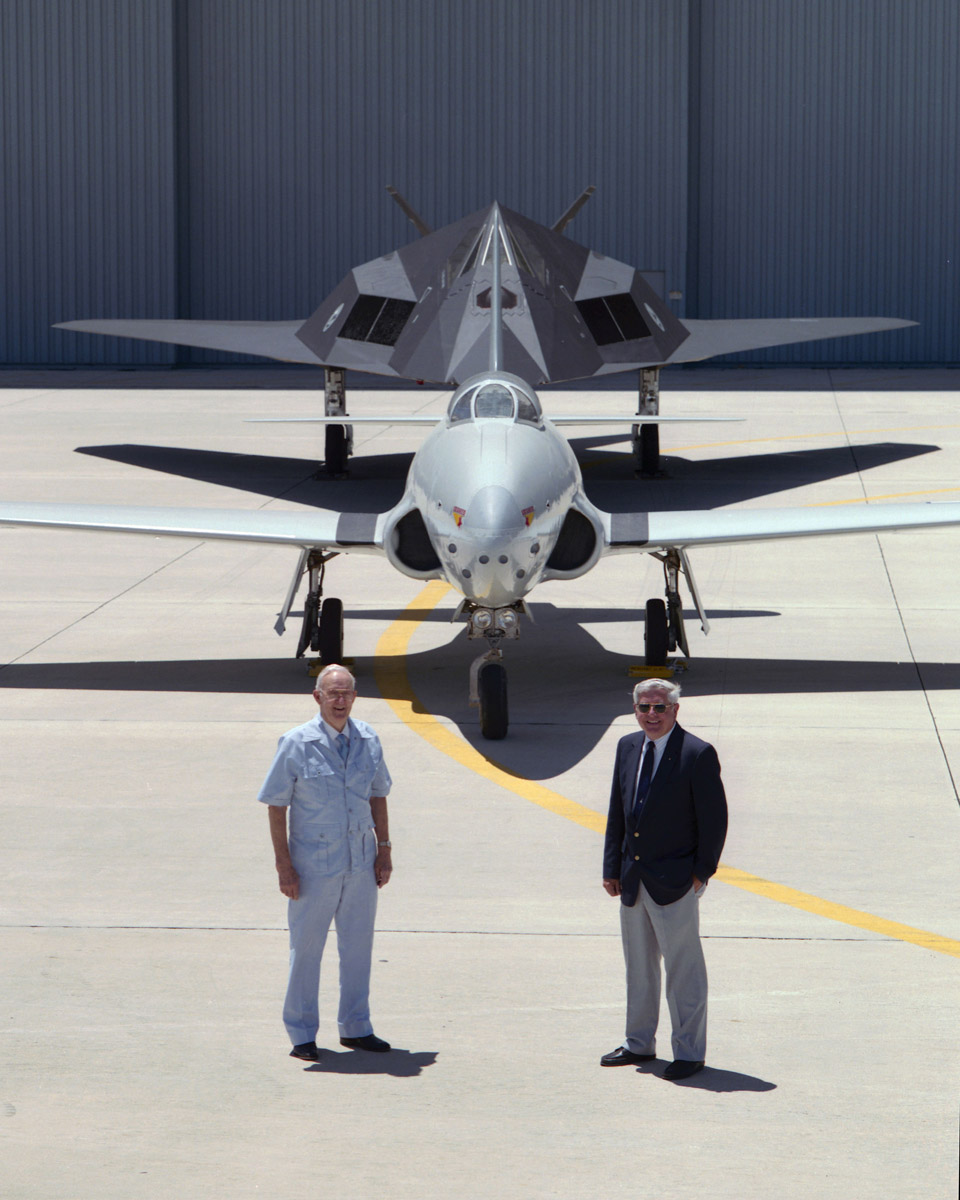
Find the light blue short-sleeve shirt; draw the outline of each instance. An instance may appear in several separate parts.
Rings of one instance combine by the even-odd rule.
[[[377,849],[369,801],[371,796],[387,796],[392,785],[378,736],[368,724],[350,719],[344,729],[349,738],[349,750],[345,764],[331,736],[333,732],[317,714],[310,722],[289,731],[280,737],[277,752],[257,798],[264,804],[290,808],[289,844],[292,862],[298,873],[326,876],[371,869]]]

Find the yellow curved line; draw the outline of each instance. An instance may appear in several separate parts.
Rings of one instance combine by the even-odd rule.
[[[405,667],[409,642],[424,613],[435,608],[451,589],[445,582],[436,581],[429,583],[380,637],[375,651],[374,674],[381,693],[396,716],[428,743],[482,777],[555,814],[602,835],[607,819],[601,814],[488,760],[424,709],[410,685]],[[856,910],[721,864],[716,875],[718,880],[812,914],[952,956],[960,957],[960,942]]]

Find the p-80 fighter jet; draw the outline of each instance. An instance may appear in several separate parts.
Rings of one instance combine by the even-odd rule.
[[[355,423],[392,423],[390,418],[347,417],[343,373],[349,368],[455,386],[444,416],[397,419],[434,426],[414,457],[400,502],[387,512],[287,512],[18,503],[0,504],[0,523],[285,544],[299,549],[299,560],[276,627],[281,633],[304,573],[309,582],[297,655],[313,648],[325,662],[340,660],[343,650],[343,605],[337,597],[321,597],[325,568],[340,553],[382,554],[399,572],[419,580],[446,579],[462,596],[456,615],[487,649],[472,663],[471,696],[479,703],[481,731],[486,738],[504,737],[509,726],[503,643],[517,637],[530,592],[540,581],[581,577],[607,553],[651,553],[663,563],[666,595],[646,604],[645,657],[648,665],[664,665],[671,649],[687,652],[679,579],[683,576],[705,633],[708,626],[688,554],[703,545],[960,524],[960,504],[879,504],[851,510],[805,508],[608,513],[587,498],[577,461],[559,427],[570,423],[631,425],[641,473],[656,468],[658,424],[686,418],[659,415],[658,382],[661,367],[739,350],[895,328],[913,323],[888,317],[799,320],[680,321],[634,268],[578,246],[561,233],[590,190],[549,229],[495,204],[435,233],[400,199],[422,239],[353,270],[307,321],[283,323],[180,321],[77,321],[62,328],[244,352],[325,367],[325,415],[306,419],[327,424],[327,467],[336,475],[344,472]],[[640,371],[639,412],[617,417],[547,418],[534,388],[540,384],[625,371]]]

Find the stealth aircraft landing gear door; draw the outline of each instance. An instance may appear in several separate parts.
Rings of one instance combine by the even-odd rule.
[[[656,477],[660,472],[659,424],[644,424],[632,426],[633,448],[636,461],[636,470],[641,477],[648,478]],[[659,414],[659,367],[641,369],[639,373],[639,391],[637,416],[655,416]]]
[[[335,478],[344,478],[347,474],[347,463],[353,449],[353,427],[347,424],[341,425],[326,425],[325,430],[325,465],[328,474]],[[325,367],[324,408],[325,416],[346,416],[345,381],[345,371],[339,368]]]

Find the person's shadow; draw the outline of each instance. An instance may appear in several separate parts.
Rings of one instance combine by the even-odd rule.
[[[776,1084],[750,1075],[728,1070],[706,1066],[699,1073],[684,1080],[672,1081],[675,1086],[721,1093],[744,1092],[768,1092],[776,1089]],[[658,1060],[637,1068],[638,1074],[652,1074],[662,1078],[667,1065],[664,1060]]]
[[[398,1077],[414,1077],[420,1075],[424,1069],[435,1063],[438,1052],[412,1052],[400,1049],[393,1049],[386,1053],[372,1053],[354,1050],[335,1051],[320,1046],[320,1058],[318,1062],[309,1064],[305,1069],[308,1073],[370,1074],[380,1074]]]

